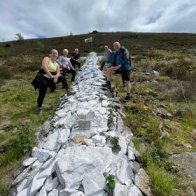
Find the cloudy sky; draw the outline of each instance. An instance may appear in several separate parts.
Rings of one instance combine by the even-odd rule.
[[[87,33],[93,30],[104,31],[124,31],[147,32],[183,32],[196,33],[196,0],[178,0],[174,1],[170,0],[0,0],[0,41],[15,40],[15,33],[21,33],[25,39],[30,38],[53,37],[69,35],[70,33],[77,34]]]

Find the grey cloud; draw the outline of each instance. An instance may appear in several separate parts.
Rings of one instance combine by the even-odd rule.
[[[196,18],[195,14],[196,12],[196,1],[192,0],[180,0],[173,2],[166,0],[161,1],[157,0],[93,0],[64,0],[58,1],[50,0],[46,1],[38,0],[0,0],[0,41],[5,40],[13,40],[15,33],[21,33],[26,38],[34,38],[39,35],[48,37],[68,35],[71,31],[74,34],[87,33],[95,29],[99,31],[126,31],[161,32],[189,32],[196,33],[196,28],[195,24]]]

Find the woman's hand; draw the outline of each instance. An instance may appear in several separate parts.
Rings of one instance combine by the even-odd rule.
[[[57,83],[59,75],[58,77],[58,73],[57,75],[54,75],[53,78],[54,83]]]

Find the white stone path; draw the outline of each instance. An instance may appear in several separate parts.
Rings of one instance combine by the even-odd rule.
[[[133,162],[135,158],[135,150],[131,140],[132,134],[123,132],[123,123],[119,114],[112,107],[112,100],[107,96],[107,92],[100,86],[105,83],[102,73],[98,68],[98,58],[95,53],[91,53],[87,58],[77,78],[75,83],[71,88],[72,95],[67,97],[63,97],[60,105],[53,118],[50,122],[46,122],[44,126],[44,136],[39,142],[38,146],[33,148],[32,152],[32,156],[23,162],[23,171],[16,176],[12,184],[14,188],[11,194],[19,196],[85,196],[105,196],[109,195],[120,196],[138,196],[143,195],[139,188],[141,186],[136,186],[138,177],[136,172],[133,172]],[[115,187],[112,193],[108,191],[106,184],[106,180],[109,175],[114,175]],[[114,153],[112,150],[112,145],[109,139],[117,137],[121,148],[119,152]]]

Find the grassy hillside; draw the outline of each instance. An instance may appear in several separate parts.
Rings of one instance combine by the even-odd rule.
[[[94,51],[102,53],[104,44],[111,47],[113,42],[117,40],[124,44],[126,48],[130,49],[133,63],[132,79],[133,83],[132,88],[132,101],[124,103],[123,97],[125,94],[121,85],[121,80],[119,76],[114,76],[113,81],[117,88],[118,93],[124,106],[124,111],[126,115],[125,122],[132,130],[135,136],[134,142],[137,148],[141,153],[144,160],[143,164],[146,168],[150,176],[154,195],[189,195],[190,188],[196,188],[195,183],[184,174],[183,170],[172,163],[168,159],[171,154],[196,150],[196,138],[194,130],[196,127],[195,121],[196,113],[196,106],[195,102],[196,92],[196,54],[190,51],[190,49],[196,49],[196,34],[172,34],[134,33],[126,32],[108,33],[100,32],[81,35],[46,39],[34,39],[0,43],[0,171],[1,175],[0,184],[0,195],[7,195],[10,185],[11,179],[14,169],[20,165],[21,161],[35,143],[35,132],[42,125],[45,120],[51,116],[58,104],[60,96],[62,92],[61,85],[59,85],[56,92],[52,94],[48,93],[44,102],[44,111],[41,117],[36,115],[36,104],[37,92],[34,91],[30,83],[40,66],[42,58],[49,53],[50,49],[55,48],[61,53],[62,49],[66,48],[72,51],[77,47],[80,51],[82,55],[86,55],[91,49],[91,44],[84,44],[84,39],[92,36],[94,41],[92,46]]]

